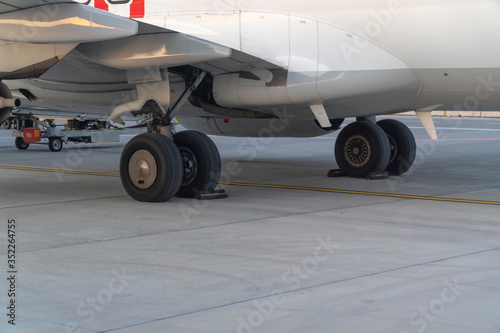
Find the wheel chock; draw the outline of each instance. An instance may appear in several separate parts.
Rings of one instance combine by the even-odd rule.
[[[345,177],[346,175],[339,169],[333,169],[328,172],[328,177],[333,178],[341,177]]]
[[[368,174],[367,179],[370,180],[378,180],[389,179],[389,175],[388,173],[384,171],[385,172],[375,172]]]
[[[376,180],[389,179],[389,175],[388,173],[384,171],[385,172],[375,172],[368,174],[367,179],[370,180]],[[345,177],[347,177],[345,173],[338,169],[333,169],[328,172],[328,177],[332,178]]]
[[[229,197],[225,190],[216,190],[212,192],[201,192],[196,199],[201,200],[207,200],[224,199]]]

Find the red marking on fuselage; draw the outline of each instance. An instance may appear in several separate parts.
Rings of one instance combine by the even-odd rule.
[[[133,0],[131,4],[122,4],[123,6],[128,5],[130,6],[130,18],[134,19],[137,18],[144,18],[145,16],[145,0]],[[109,6],[106,0],[95,0],[94,3],[94,7],[105,11],[109,11]]]
[[[95,0],[94,4],[95,8],[100,9],[105,11],[109,11],[109,6],[106,2],[105,0]]]
[[[145,0],[134,0],[131,5],[130,10],[130,18],[144,18],[145,16]]]

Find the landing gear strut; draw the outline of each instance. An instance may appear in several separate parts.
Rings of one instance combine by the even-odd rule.
[[[215,192],[221,173],[221,160],[216,146],[208,136],[200,132],[188,131],[172,134],[171,120],[207,74],[202,72],[188,84],[186,90],[172,108],[164,114],[155,113],[148,126],[148,133],[136,137],[129,142],[123,152],[120,164],[121,179],[124,187],[131,197],[139,201],[150,202],[157,202],[166,201],[174,197],[205,199],[224,198],[228,196],[223,191]]]
[[[376,124],[370,121],[359,121],[351,124],[345,127],[338,136],[335,148],[335,154],[337,163],[342,173],[348,176],[358,178],[363,178],[367,177],[371,174],[386,171],[393,175],[402,175],[410,169],[415,159],[416,153],[416,146],[415,139],[413,135],[406,125],[396,120],[389,119],[380,121]]]

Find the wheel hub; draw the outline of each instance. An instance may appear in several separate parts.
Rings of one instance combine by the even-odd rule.
[[[194,153],[188,148],[186,147],[179,147],[180,152],[183,159],[184,171],[184,176],[182,185],[184,186],[189,184],[193,182],[198,171],[198,163]]]
[[[364,136],[356,135],[349,138],[346,142],[344,149],[344,155],[345,159],[349,165],[355,168],[361,168],[365,166],[369,163],[372,154],[371,149],[370,143]]]
[[[132,155],[129,164],[129,175],[132,182],[135,186],[141,189],[147,189],[151,187],[156,180],[158,174],[157,169],[157,162],[152,154],[145,150],[139,150]]]
[[[54,140],[53,145],[53,146],[55,149],[59,149],[61,146],[61,141],[57,140]]]

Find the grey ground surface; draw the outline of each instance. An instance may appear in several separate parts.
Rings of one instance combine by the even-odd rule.
[[[0,168],[0,309],[0,332],[32,333],[101,332],[133,333],[138,332],[315,332],[475,332],[500,332],[500,205],[482,204],[272,188],[226,186],[230,199],[206,202],[178,199],[159,204],[138,203],[127,197],[118,177],[58,173]],[[410,126],[418,140],[419,152],[415,166],[406,176],[376,181],[326,177],[327,170],[336,167],[333,155],[334,135],[312,139],[285,139],[261,140],[214,138],[223,158],[224,181],[308,187],[500,202],[500,120],[436,119],[441,142],[429,142],[417,118],[399,118]],[[33,146],[26,152],[16,151],[10,131],[0,130],[0,165],[9,166],[117,174],[120,155],[127,138],[122,143],[81,147],[71,144],[59,153],[51,153],[46,146]],[[16,327],[8,325],[7,219],[16,219],[17,235]]]

